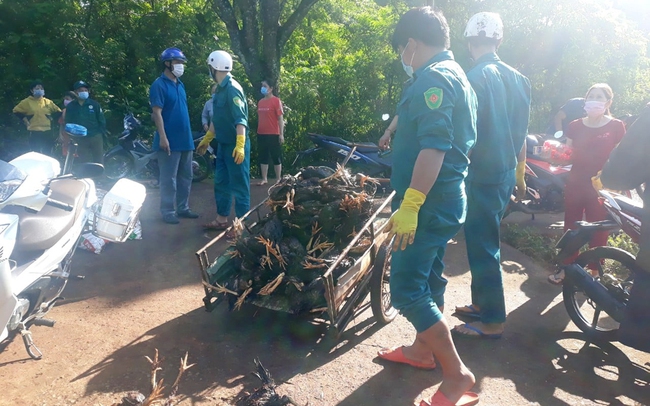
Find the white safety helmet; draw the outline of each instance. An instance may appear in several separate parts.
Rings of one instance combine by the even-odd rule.
[[[471,17],[468,21],[464,35],[466,38],[471,37],[481,37],[492,38],[496,40],[501,40],[503,37],[503,23],[499,14],[491,12],[480,12]]]
[[[208,56],[207,62],[213,69],[217,71],[221,71],[230,72],[232,69],[233,62],[232,58],[230,54],[221,50],[214,51]]]

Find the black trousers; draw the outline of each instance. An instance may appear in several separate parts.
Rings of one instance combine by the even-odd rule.
[[[278,135],[260,134],[257,135],[258,145],[258,155],[259,163],[265,165],[269,165],[271,161],[275,165],[280,165],[282,162],[282,150]]]
[[[55,143],[55,141],[52,130],[45,131],[29,131],[29,144],[30,150],[36,152],[47,155],[52,155],[52,151]]]

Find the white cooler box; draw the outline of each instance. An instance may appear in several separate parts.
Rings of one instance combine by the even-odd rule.
[[[96,210],[94,218],[94,234],[109,241],[117,242],[121,242],[125,241],[133,230],[146,195],[146,190],[145,186],[137,182],[126,179],[120,179],[105,196]]]

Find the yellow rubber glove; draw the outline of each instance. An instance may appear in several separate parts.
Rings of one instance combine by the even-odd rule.
[[[236,164],[240,164],[243,162],[245,155],[245,149],[244,151],[245,146],[246,136],[241,134],[238,134],[236,140],[236,145],[233,151],[232,156],[233,157]]]
[[[392,216],[387,226],[387,230],[389,233],[389,240],[395,235],[395,240],[393,244],[393,252],[399,249],[404,250],[408,245],[413,243],[418,221],[418,213],[420,208],[425,201],[426,195],[416,189],[408,188],[404,196],[404,198],[399,208]]]
[[[516,189],[517,191],[516,196],[519,201],[520,200],[526,197],[527,188],[525,179],[526,167],[526,162],[525,160],[518,163],[516,167]]]
[[[596,176],[592,177],[591,179],[593,188],[597,191],[601,190],[604,188],[600,178],[601,174],[602,171],[599,171]]]
[[[215,137],[215,133],[211,131],[208,131],[200,143],[197,148],[197,152],[200,156],[201,155],[205,154],[210,143],[214,138]]]

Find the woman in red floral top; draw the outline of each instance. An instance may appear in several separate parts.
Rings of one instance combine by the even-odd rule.
[[[572,168],[569,173],[565,188],[565,210],[564,227],[565,231],[574,228],[577,221],[583,220],[583,216],[590,222],[604,220],[608,217],[606,211],[598,199],[598,194],[592,185],[591,179],[602,169],[612,151],[622,139],[625,133],[625,126],[622,121],[612,118],[609,111],[613,97],[613,92],[610,86],[603,83],[599,83],[592,86],[587,93],[585,100],[585,109],[587,116],[570,123],[565,134],[568,139],[567,144],[573,148],[572,159]],[[590,247],[603,246],[607,244],[608,232],[597,232],[590,242]],[[561,271],[549,277],[549,281],[555,284],[562,283],[565,272]],[[577,252],[573,257],[568,259],[567,263],[573,262],[577,256]]]

